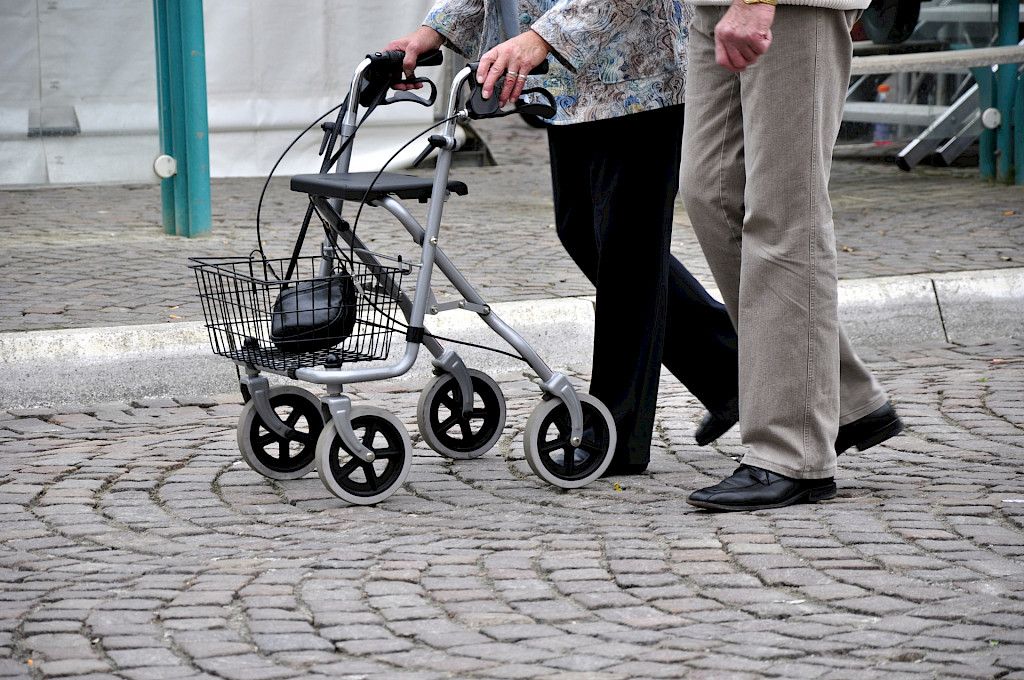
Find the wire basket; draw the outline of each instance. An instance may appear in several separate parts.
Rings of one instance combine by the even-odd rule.
[[[194,271],[213,352],[238,362],[294,377],[294,371],[300,368],[387,359],[397,322],[399,292],[403,276],[409,271],[407,265],[394,266],[356,261],[335,262],[328,277],[320,274],[323,257],[299,257],[292,279],[280,280],[278,274],[288,269],[290,259],[232,258],[190,258],[190,268]],[[294,351],[273,334],[275,319],[280,323],[283,313],[277,304],[283,294],[310,286],[336,291],[338,278],[351,280],[346,285],[352,293],[343,300],[331,299],[332,311],[355,316],[344,329],[332,328],[318,330],[314,343],[318,349],[307,351]],[[322,314],[325,309],[299,309],[302,314]]]

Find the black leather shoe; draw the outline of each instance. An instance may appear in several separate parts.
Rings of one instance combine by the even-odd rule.
[[[724,410],[718,413],[709,410],[704,416],[695,432],[695,440],[699,446],[705,446],[716,440],[734,426],[738,421],[738,402],[734,398]]]
[[[891,402],[888,402],[868,415],[839,428],[835,448],[837,455],[852,447],[856,447],[858,451],[864,451],[889,439],[901,433],[904,427]]]
[[[693,492],[686,501],[690,504],[700,508],[717,511],[750,511],[783,507],[799,503],[814,503],[836,497],[837,488],[833,478],[806,480],[789,478],[755,466],[741,465],[733,474],[716,485]]]

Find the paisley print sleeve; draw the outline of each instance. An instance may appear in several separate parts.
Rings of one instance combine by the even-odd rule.
[[[651,0],[560,0],[532,25],[532,29],[547,41],[563,60],[576,69],[591,61],[593,57],[609,39],[616,37],[633,19],[637,12],[655,3]]]
[[[447,41],[449,46],[464,56],[471,59],[475,58],[480,48],[480,41],[484,23],[484,0],[438,0],[430,10],[422,23],[440,33]]]

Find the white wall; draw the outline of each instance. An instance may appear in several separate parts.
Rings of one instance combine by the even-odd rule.
[[[151,163],[158,150],[152,1],[144,0],[113,3],[108,0],[0,0],[0,125],[0,184],[70,183],[100,181],[155,181]],[[204,6],[212,173],[215,177],[264,174],[293,135],[343,97],[354,67],[366,52],[382,48],[389,39],[414,29],[431,4],[430,0],[207,0]],[[433,119],[430,109],[406,105],[382,110],[373,117],[378,126],[366,137],[387,138],[381,123],[404,123],[421,127]],[[28,138],[30,116],[41,109],[45,118],[77,118],[80,135]],[[312,138],[280,170],[285,173],[316,169],[308,149],[319,144]]]

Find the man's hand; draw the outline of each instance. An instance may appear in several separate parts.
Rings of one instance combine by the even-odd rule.
[[[716,58],[717,63],[735,73],[741,72],[756,62],[770,48],[772,41],[771,28],[775,14],[775,7],[767,4],[757,4],[747,5],[741,0],[735,0],[715,28]]]
[[[498,104],[503,107],[510,101],[517,99],[522,92],[526,81],[527,74],[544,61],[552,49],[550,45],[538,34],[531,29],[518,36],[498,45],[483,55],[477,73],[477,81],[483,85],[482,92],[484,99],[488,99],[492,96],[495,84],[502,76],[506,79]]]
[[[387,45],[385,51],[400,50],[405,51],[405,57],[403,63],[403,72],[407,78],[413,78],[417,60],[420,55],[440,48],[444,42],[443,36],[432,28],[425,26],[420,26],[416,31],[404,37],[394,40]],[[422,84],[407,85],[403,84],[396,84],[393,89],[399,90],[420,89]]]

